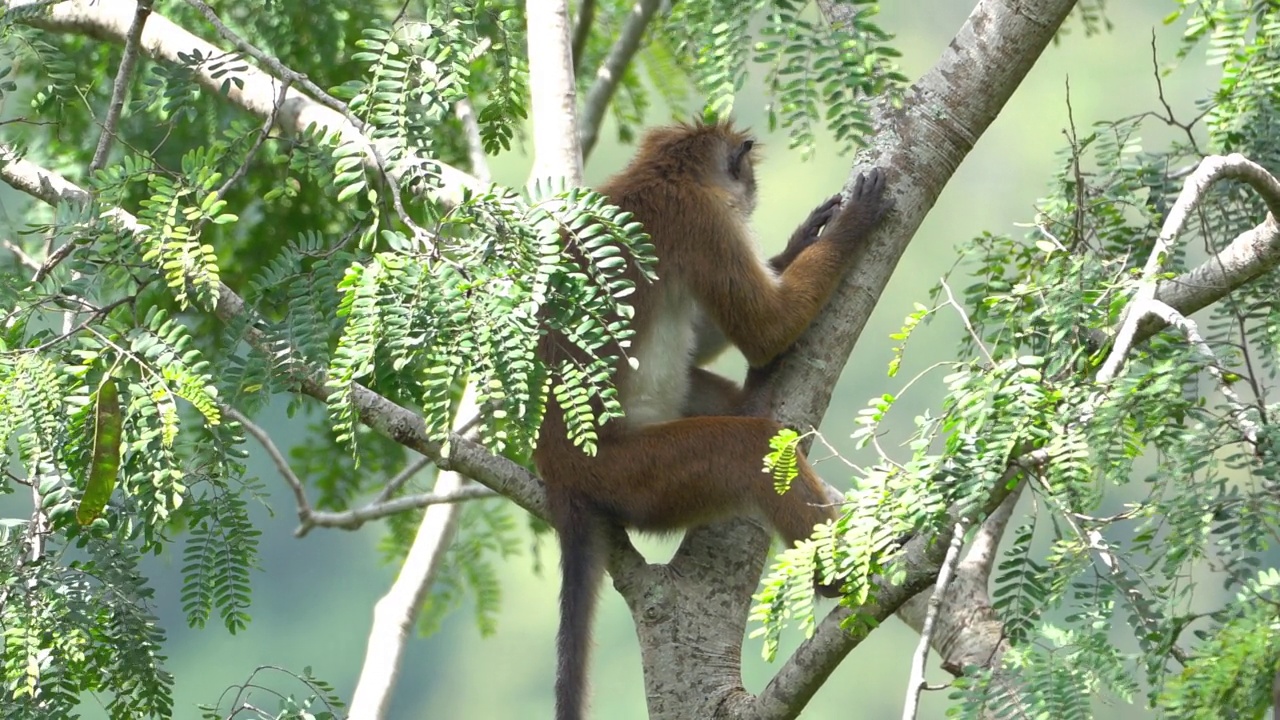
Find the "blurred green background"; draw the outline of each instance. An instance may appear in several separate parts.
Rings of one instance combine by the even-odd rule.
[[[1171,60],[1181,27],[1160,25],[1175,3],[1144,0],[1108,4],[1112,32],[1087,38],[1078,22],[1047,52],[951,182],[917,234],[847,366],[822,429],[828,440],[856,463],[873,459],[848,450],[852,419],[870,396],[899,391],[911,377],[938,361],[954,358],[958,334],[952,317],[916,332],[901,374],[891,379],[885,373],[892,343],[887,336],[958,260],[957,247],[983,230],[1020,235],[1058,162],[1068,124],[1067,85],[1077,128],[1159,107],[1152,58],[1153,33],[1161,63]],[[298,671],[307,666],[349,698],[360,668],[373,606],[395,576],[376,550],[381,528],[373,524],[356,533],[319,529],[302,540],[294,539],[295,515],[289,494],[264,455],[255,446],[251,468],[271,486],[273,515],[261,510],[262,571],[255,574],[254,621],[247,631],[232,637],[215,621],[203,631],[186,628],[179,598],[181,557],[172,553],[148,562],[158,592],[157,610],[170,635],[168,668],[176,675],[177,718],[198,717],[195,702],[214,702],[227,687],[243,682],[257,666],[273,665]],[[467,608],[450,616],[439,634],[410,641],[395,696],[391,718],[550,718],[558,581],[556,543],[548,536],[508,563],[497,634],[482,640]],[[852,159],[821,151],[807,163],[786,149],[785,136],[768,134],[759,89],[749,87],[737,101],[737,121],[754,128],[766,145],[756,226],[766,250],[777,248],[808,209],[841,188]],[[918,637],[894,618],[843,663],[803,714],[805,718],[880,718],[900,715],[910,654]],[[627,609],[615,592],[606,587],[597,623],[592,696],[596,719],[638,720],[646,716],[638,648]],[[973,5],[955,0],[886,3],[881,25],[897,35],[903,71],[913,80],[935,61]],[[1165,96],[1181,119],[1195,116],[1194,101],[1211,93],[1218,75],[1197,55],[1165,82]],[[941,379],[932,375],[899,403],[894,418],[902,434],[884,439],[887,448],[906,436],[914,412],[940,406]],[[592,184],[621,168],[632,150],[615,144],[608,127],[587,171]],[[285,417],[285,401],[277,400],[259,420],[285,449],[303,436],[306,423]],[[746,688],[759,691],[775,669],[759,660],[760,642],[746,640]],[[496,181],[523,184],[529,159],[517,152],[494,162]],[[851,471],[831,459],[818,465],[826,479],[847,488]],[[943,717],[946,693],[926,693],[923,717]],[[283,676],[266,673],[255,681],[289,693],[302,690]],[[674,545],[644,541],[642,547],[651,560],[662,560]],[[1152,122],[1143,140],[1153,147],[1169,137],[1169,130]],[[730,358],[719,369],[740,376],[742,361]],[[275,704],[261,691],[253,696],[269,708]],[[1110,717],[1132,717],[1127,709],[1114,709]],[[959,273],[952,280],[957,289],[967,283]],[[85,706],[87,718],[101,712]]]

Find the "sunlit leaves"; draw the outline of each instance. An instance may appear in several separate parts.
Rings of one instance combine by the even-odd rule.
[[[798,466],[797,451],[800,440],[800,436],[795,431],[785,427],[772,437],[769,442],[771,450],[764,458],[764,470],[772,477],[775,490],[780,493],[785,493],[789,488],[792,481],[798,474]]]

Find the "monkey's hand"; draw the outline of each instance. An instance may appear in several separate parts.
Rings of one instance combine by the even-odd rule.
[[[893,201],[884,194],[886,183],[886,173],[880,168],[874,168],[868,173],[861,173],[856,180],[851,196],[850,201],[832,221],[828,230],[822,236],[844,245],[847,252],[861,242],[874,229],[893,206]]]
[[[811,212],[807,219],[799,225],[790,238],[784,251],[770,260],[771,267],[777,272],[781,272],[787,268],[802,251],[817,241],[820,232],[831,220],[837,213],[842,203],[842,197],[838,194],[825,201]]]

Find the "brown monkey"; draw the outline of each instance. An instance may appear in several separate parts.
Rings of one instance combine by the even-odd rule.
[[[766,366],[796,340],[829,298],[853,252],[889,208],[882,170],[858,177],[849,206],[840,210],[836,198],[817,208],[777,258],[767,264],[759,257],[747,222],[757,202],[751,137],[724,123],[673,126],[649,131],[630,165],[600,188],[613,204],[632,213],[650,235],[657,259],[657,281],[647,284],[632,270],[633,342],[618,366],[613,378],[625,415],[600,427],[596,456],[587,456],[567,439],[563,411],[554,401],[549,403],[534,456],[547,490],[551,520],[560,537],[562,549],[561,623],[558,637],[557,720],[582,719],[590,628],[604,563],[604,540],[610,525],[660,531],[690,527],[733,515],[760,514],[790,544],[809,537],[816,525],[834,518],[823,484],[802,457],[798,476],[786,494],[778,494],[761,466],[770,439],[781,427],[768,418],[741,416],[742,394],[735,383],[694,366],[733,342],[755,369]],[[540,358],[553,365],[573,354],[552,334],[541,342]]]

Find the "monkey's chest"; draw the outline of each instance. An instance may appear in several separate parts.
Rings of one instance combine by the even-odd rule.
[[[634,427],[672,420],[680,418],[688,391],[689,371],[695,344],[694,323],[696,304],[689,294],[678,288],[665,288],[653,310],[652,319],[645,328],[640,327],[630,355],[637,363],[627,374],[619,389],[627,424]]]

